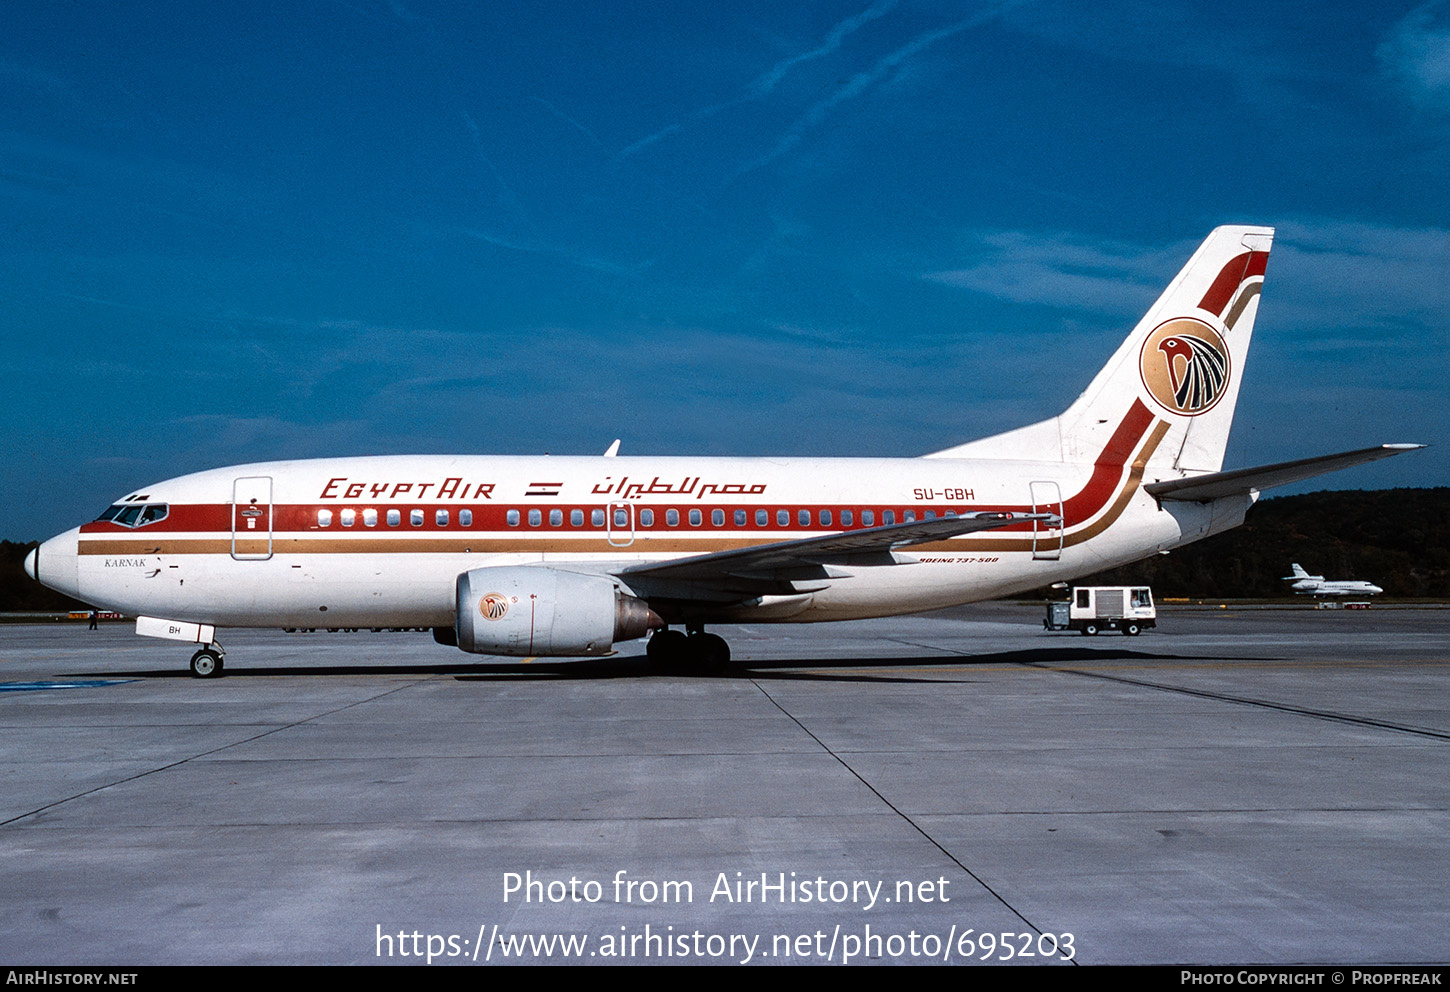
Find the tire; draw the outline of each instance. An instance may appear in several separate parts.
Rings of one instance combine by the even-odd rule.
[[[220,655],[209,649],[201,649],[192,656],[189,667],[193,676],[199,678],[214,678],[221,677],[223,673],[223,662]]]
[[[1128,636],[1137,636],[1140,632],[1139,624],[1130,622],[1124,625],[1123,632]]]
[[[1099,629],[1097,625],[1093,623],[1087,623],[1082,629],[1084,636],[1095,636],[1098,632]]]
[[[720,669],[728,667],[731,656],[728,644],[723,638],[716,634],[700,633],[690,640],[698,642],[692,646],[697,661],[707,669]]]
[[[689,650],[688,638],[682,631],[665,629],[658,631],[652,635],[647,643],[646,650],[647,657],[652,663],[662,665],[674,665],[684,660]]]

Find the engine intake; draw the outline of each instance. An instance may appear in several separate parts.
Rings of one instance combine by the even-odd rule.
[[[640,599],[626,592],[618,581],[610,576],[578,573],[540,566],[501,566],[476,569],[460,574],[457,579],[455,628],[458,648],[471,653],[513,656],[597,656],[611,652],[614,642],[643,637],[650,629],[664,626],[663,621]]]

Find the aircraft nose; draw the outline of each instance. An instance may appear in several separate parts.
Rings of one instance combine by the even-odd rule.
[[[43,585],[77,599],[81,598],[78,579],[78,548],[79,528],[75,528],[43,542],[26,557],[26,571]]]

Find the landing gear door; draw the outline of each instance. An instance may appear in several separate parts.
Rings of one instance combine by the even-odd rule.
[[[1033,558],[1040,560],[1060,560],[1063,544],[1063,530],[1061,518],[1063,510],[1059,485],[1055,482],[1035,481],[1030,483],[1032,513],[1051,513],[1059,516],[1059,525],[1054,527],[1040,521],[1033,521]]]
[[[272,479],[268,477],[250,477],[235,479],[232,504],[232,558],[240,560],[265,560],[272,557]]]

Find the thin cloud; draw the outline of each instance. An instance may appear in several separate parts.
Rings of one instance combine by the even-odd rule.
[[[1318,334],[1325,330],[1413,329],[1415,341],[1443,344],[1450,333],[1450,230],[1443,228],[1405,228],[1354,222],[1310,221],[1279,224],[1269,276],[1282,275],[1275,299],[1276,312],[1288,325]]]
[[[503,249],[522,253],[544,255],[559,259],[579,267],[616,275],[638,275],[651,267],[653,260],[625,264],[585,254],[566,248],[542,242],[512,239],[485,231],[474,229],[463,229],[462,233],[469,237]]]
[[[1450,22],[1444,2],[1431,2],[1416,8],[1393,26],[1376,49],[1376,55],[1385,71],[1400,84],[1413,102],[1433,109],[1450,110]]]
[[[1193,250],[1185,244],[1164,248],[1147,248],[1116,243],[1093,243],[1067,234],[1039,235],[1017,231],[998,231],[979,236],[975,250],[985,257],[968,267],[924,273],[925,279],[1017,303],[1043,305],[1120,318],[1141,311],[1171,276],[1175,262],[1180,266]]]
[[[1415,340],[1444,341],[1450,324],[1450,229],[1408,228],[1331,220],[1289,221],[1278,224],[1263,306],[1283,331],[1322,339],[1327,332],[1347,336],[1344,340],[1366,340],[1364,330],[1415,330]],[[1091,241],[1080,236],[1004,231],[979,235],[969,250],[981,258],[966,267],[924,273],[923,279],[1018,303],[1040,305],[1115,318],[1138,316],[1197,246],[1187,241],[1159,248]]]

